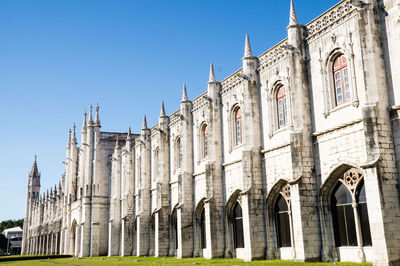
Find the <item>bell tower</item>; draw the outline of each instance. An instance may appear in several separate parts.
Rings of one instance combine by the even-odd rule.
[[[24,221],[23,230],[23,238],[21,252],[22,255],[27,254],[28,249],[27,245],[29,236],[29,227],[31,223],[31,219],[32,207],[34,201],[38,200],[40,191],[40,174],[38,170],[37,161],[37,157],[35,154],[34,160],[31,171],[28,176],[27,194],[26,207],[26,213]]]

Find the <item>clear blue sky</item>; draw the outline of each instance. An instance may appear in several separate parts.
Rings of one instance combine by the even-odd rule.
[[[101,108],[100,117],[103,131],[126,131],[129,125],[135,133],[141,128],[143,114],[147,115],[149,127],[157,122],[161,101],[165,100],[167,115],[179,109],[183,82],[187,84],[189,98],[192,99],[206,90],[210,61],[214,62],[217,81],[221,80],[240,68],[243,54],[245,34],[249,33],[254,55],[258,55],[286,37],[286,29],[289,17],[290,0],[260,1],[214,0],[190,1],[176,0],[172,1],[84,0],[52,1],[36,0],[1,0],[0,5],[0,187],[0,220],[24,218],[27,178],[35,154],[38,154],[38,164],[42,177],[42,192],[58,183],[64,169],[65,149],[68,129],[76,122],[80,131],[83,111],[92,103],[100,102]],[[299,21],[304,25],[338,2],[338,0],[294,0]]]

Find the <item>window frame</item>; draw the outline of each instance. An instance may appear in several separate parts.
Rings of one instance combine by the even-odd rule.
[[[289,203],[281,193],[280,192],[278,196],[276,199],[274,206],[275,225],[276,229],[277,239],[277,244],[278,248],[285,248],[292,247],[291,230],[291,219],[289,214],[290,210]],[[279,204],[280,200],[286,204],[286,210],[282,210],[278,211]],[[285,228],[282,228],[280,222],[282,218],[285,218],[286,222],[287,222]],[[290,241],[288,246],[286,242],[282,244],[282,235],[286,235],[286,241]]]
[[[323,103],[323,116],[326,118],[333,112],[340,110],[347,107],[351,105],[355,107],[359,107],[359,101],[357,85],[356,77],[356,73],[354,65],[354,54],[352,50],[349,52],[344,49],[340,47],[335,47],[326,55],[324,62],[320,57],[320,63],[322,79],[321,94],[324,99]],[[348,78],[348,89],[350,96],[344,103],[337,104],[337,100],[334,75],[334,63],[336,59],[341,56],[344,56],[346,59]]]
[[[362,202],[360,202],[360,194],[363,188],[365,192],[364,174],[358,168],[351,168],[344,173],[333,185],[329,197],[330,205],[330,212],[332,220],[333,238],[335,247],[361,247],[372,246],[372,239],[368,213],[367,208],[363,221],[360,213],[360,203],[365,204],[364,207],[367,207],[367,198]],[[336,198],[336,194],[340,189],[342,189],[346,195],[346,202],[341,202]],[[353,239],[349,240],[348,219],[349,217],[353,232]],[[343,233],[346,238],[346,245],[342,245],[343,243],[341,236]],[[337,210],[338,206],[342,211],[343,217],[338,217],[339,215]],[[362,237],[368,233],[369,238],[367,242]],[[344,228],[340,228],[340,223],[344,224]],[[357,223],[359,223],[360,227],[357,227]]]
[[[239,201],[236,201],[235,205],[233,206],[232,213],[232,224],[234,248],[236,249],[239,248],[244,248],[245,246],[244,237],[243,218],[243,212],[242,207]],[[239,217],[237,216],[236,211],[237,208],[240,208],[240,212],[241,216]],[[237,230],[241,230],[241,232],[239,231]]]
[[[207,243],[206,226],[206,220],[205,213],[205,209],[204,206],[200,214],[199,224],[200,230],[200,244],[202,249],[206,249],[207,247]]]
[[[340,52],[335,54],[331,60],[331,65],[330,72],[332,80],[334,99],[334,107],[339,106],[348,103],[352,101],[352,96],[350,80],[349,63],[348,65],[349,59],[344,53],[340,53]],[[341,90],[341,102],[339,99],[338,88],[342,89]],[[339,66],[336,65],[339,60]],[[347,82],[345,81],[347,77]]]
[[[234,109],[233,107],[232,118],[232,122],[233,120],[232,127],[232,141],[233,147],[237,147],[243,144],[243,120],[244,122],[243,116],[243,112],[242,108],[238,105],[235,105]],[[241,115],[240,119],[237,119],[238,113],[240,111]],[[238,122],[239,120],[239,124]]]
[[[158,146],[154,149],[153,154],[153,182],[156,182],[160,175],[159,162],[159,148]]]
[[[174,148],[175,170],[176,171],[182,168],[182,143],[181,136],[177,136],[174,143]]]
[[[209,152],[209,137],[208,128],[208,124],[204,122],[201,126],[200,137],[200,157],[202,160],[208,158]]]
[[[279,129],[284,128],[288,126],[288,108],[287,99],[286,88],[283,84],[279,84],[276,88],[276,91],[274,95],[275,105],[275,110],[277,117],[277,129]],[[281,90],[285,90],[284,91],[283,95],[279,95]],[[282,119],[283,123],[281,126],[281,120],[280,116],[282,113]],[[282,107],[282,111],[280,107],[280,105]],[[281,105],[279,104],[282,103]]]

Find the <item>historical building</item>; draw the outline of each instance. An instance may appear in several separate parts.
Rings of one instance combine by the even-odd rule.
[[[298,261],[368,261],[378,265],[400,265],[400,209],[399,204],[400,142],[400,2],[396,0],[343,0],[307,25],[299,25],[292,1],[288,28],[288,37],[258,57],[253,56],[247,35],[242,68],[220,82],[216,81],[212,64],[206,92],[193,100],[189,100],[184,86],[180,109],[167,117],[162,104],[158,125],[148,128],[145,117],[140,134],[101,132],[98,106],[93,120],[91,107],[88,119],[84,119],[78,147],[75,126],[69,136],[66,151],[66,169],[59,186],[40,196],[40,178],[35,161],[29,178],[23,249],[22,254],[71,254],[75,256],[129,256],[226,257],[249,259],[294,259]]]

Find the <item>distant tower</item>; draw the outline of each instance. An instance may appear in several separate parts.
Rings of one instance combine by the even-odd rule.
[[[29,248],[27,246],[29,235],[28,229],[31,223],[31,218],[32,206],[34,201],[38,200],[40,191],[40,174],[38,170],[37,163],[37,157],[35,154],[33,165],[28,177],[27,193],[26,208],[26,213],[24,221],[23,230],[23,238],[21,251],[22,255],[27,254]]]

